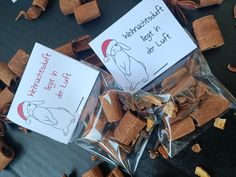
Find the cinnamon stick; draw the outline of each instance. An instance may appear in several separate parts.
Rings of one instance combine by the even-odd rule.
[[[223,45],[224,44],[224,40],[219,27],[214,16],[213,15],[209,15],[198,19],[193,22],[193,30],[196,38],[200,47],[201,51],[205,51],[210,49],[219,47]]]
[[[141,120],[135,116],[129,111],[126,112],[126,113],[115,130],[114,133],[114,137],[120,142],[125,145],[129,145],[132,141],[142,129],[146,126],[146,122],[145,122]]]
[[[74,14],[78,24],[82,24],[92,20],[100,16],[100,11],[96,0],[89,2],[78,7],[74,9]]]
[[[23,50],[21,49],[20,48],[12,58],[8,64],[8,66],[16,75],[21,77],[22,76],[24,71],[29,58],[29,55]]]
[[[0,140],[0,170],[6,169],[5,168],[13,159],[15,155],[14,150],[10,147],[2,140]]]
[[[3,91],[0,92],[0,110],[4,108],[4,106],[10,103],[11,102],[12,102],[14,96],[12,92],[6,87]]]
[[[83,177],[103,177],[102,171],[101,170],[99,166],[97,166],[89,170],[85,173],[81,176]]]
[[[50,0],[33,0],[32,6],[36,6],[39,7],[44,11],[45,11],[48,4],[48,1]]]
[[[213,5],[215,5],[223,3],[224,0],[200,0],[199,3],[199,7],[202,8],[200,7],[205,7]]]
[[[98,116],[94,114],[93,113],[89,121],[85,131],[85,134],[94,128],[96,128],[97,131],[101,133],[102,133],[107,123],[107,119],[106,119],[105,115],[100,115]]]
[[[120,103],[118,99],[116,91],[112,90],[110,90],[104,94],[99,96],[99,98],[103,108],[103,110],[107,118],[108,122],[114,122],[118,121],[122,119],[123,115]]]
[[[72,13],[74,13],[74,9],[79,6],[81,5],[81,1],[79,0],[59,0],[59,5],[61,10],[64,15],[74,14]]]
[[[6,64],[2,62],[0,62],[0,79],[5,85],[10,86],[12,80],[15,80],[17,78],[16,74],[13,73],[13,71],[11,71],[7,64]]]
[[[222,96],[218,94],[211,94],[206,98],[208,99],[204,100],[198,109],[192,113],[191,112],[191,117],[196,120],[197,124],[197,126],[201,126],[211,120],[219,116],[226,110],[229,108],[230,104],[227,99],[226,99]]]

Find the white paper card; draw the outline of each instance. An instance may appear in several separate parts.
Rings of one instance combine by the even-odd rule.
[[[134,92],[140,89],[150,82],[159,75],[169,68],[196,48],[194,43],[174,17],[162,0],[144,0],[136,6],[91,42],[90,45],[95,52],[116,80],[122,87],[124,91]]]
[[[40,44],[36,43],[34,47],[24,73],[16,93],[7,117],[15,123],[26,128],[44,135],[60,142],[67,144],[69,141],[74,131],[87,100],[99,75],[99,71],[91,68],[69,57],[59,53]]]

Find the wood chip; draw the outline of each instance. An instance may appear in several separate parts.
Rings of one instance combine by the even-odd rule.
[[[59,0],[59,5],[62,13],[65,15],[73,14],[74,12],[74,10],[75,8],[80,6],[81,5],[81,1],[79,0]]]
[[[22,76],[24,71],[29,58],[29,55],[23,50],[21,49],[20,48],[12,58],[8,64],[8,66],[16,75],[21,77]]]
[[[122,173],[118,167],[117,167],[113,169],[112,170],[107,177],[124,177],[123,173]]]
[[[99,166],[97,166],[93,168],[88,171],[81,176],[83,177],[103,177],[102,171],[101,170]]]
[[[210,177],[210,176],[202,167],[198,166],[197,166],[195,170],[195,174],[200,177]]]
[[[120,142],[125,145],[129,145],[136,136],[146,125],[146,123],[135,116],[129,111],[127,111],[123,118],[120,122],[116,129],[115,130],[114,135],[116,139]]]
[[[108,122],[115,122],[121,120],[123,116],[123,114],[119,100],[117,96],[117,92],[114,90],[110,90],[104,94],[99,96],[99,98],[103,108],[103,110],[107,118]]]
[[[226,100],[223,96],[216,94],[210,94],[207,98],[206,100],[202,101],[201,105],[200,105],[199,109],[198,109],[192,113],[191,112],[191,117],[196,120],[197,124],[197,126],[201,126],[211,120],[221,115],[225,111],[229,108],[230,104],[227,99]]]
[[[223,45],[224,44],[224,40],[222,34],[215,18],[213,15],[209,15],[198,19],[193,22],[193,30],[196,38],[200,47],[201,51],[205,51],[210,49],[219,47]]]
[[[193,152],[198,153],[201,151],[201,148],[199,144],[194,144],[191,149],[192,149]]]
[[[226,121],[226,119],[218,118],[216,118],[214,122],[214,127],[218,128],[222,130],[224,130]]]
[[[96,0],[89,2],[78,7],[74,9],[74,14],[78,24],[82,24],[90,21],[100,16],[100,11]]]
[[[199,5],[200,9],[202,7],[207,7],[213,5],[217,5],[223,3],[224,0],[201,0],[199,1]]]
[[[236,67],[235,67],[230,64],[229,63],[227,67],[229,71],[230,70],[232,72],[236,72]]]

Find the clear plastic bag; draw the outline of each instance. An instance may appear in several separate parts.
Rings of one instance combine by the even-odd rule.
[[[164,100],[169,100],[169,97],[152,95],[152,94],[140,91],[133,95],[122,91],[119,88],[113,80],[111,76],[101,71],[101,74],[94,88],[84,109],[83,114],[80,119],[76,130],[72,138],[72,142],[74,142],[83,148],[94,154],[95,154],[112,164],[121,166],[130,174],[134,173],[144,150],[155,123],[158,118],[154,116],[156,111]]]
[[[158,115],[159,115],[161,120],[158,129],[158,138],[170,157],[172,157],[180,151],[194,138],[203,132],[212,124],[212,120],[223,115],[228,110],[231,108],[235,108],[236,104],[235,98],[230,93],[215,77],[210,70],[208,65],[204,57],[200,51],[197,49],[187,56],[157,78],[149,85],[145,89],[147,92],[161,95],[169,94],[169,100],[160,107]]]

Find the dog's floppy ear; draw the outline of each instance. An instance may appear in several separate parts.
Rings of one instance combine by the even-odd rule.
[[[40,100],[36,100],[34,101],[30,101],[30,103],[37,105],[41,105],[45,103],[45,101]]]
[[[124,44],[120,42],[116,43],[123,49],[126,50],[130,50],[131,48]]]

